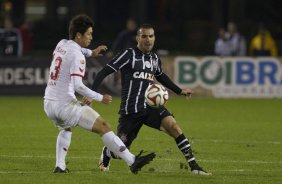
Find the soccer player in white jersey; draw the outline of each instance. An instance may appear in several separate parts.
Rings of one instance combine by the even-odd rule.
[[[129,151],[119,137],[116,136],[111,129],[109,124],[94,110],[82,102],[78,101],[75,95],[75,92],[87,97],[106,104],[111,103],[112,97],[108,95],[102,95],[91,90],[82,83],[82,79],[85,73],[86,61],[82,51],[83,51],[82,47],[87,47],[90,43],[92,39],[93,25],[91,18],[85,15],[78,15],[71,20],[69,28],[69,32],[70,40],[61,40],[56,47],[53,53],[53,57],[50,69],[50,73],[48,83],[45,91],[44,102],[44,109],[47,115],[59,129],[56,146],[56,165],[53,173],[66,173],[69,171],[66,167],[65,159],[71,142],[72,130],[75,126],[79,126],[86,130],[94,132],[100,135],[105,145],[125,161],[130,168],[131,172],[135,174],[145,165],[149,163],[155,157],[155,153],[151,153],[141,157],[142,150],[139,155],[135,156]],[[92,56],[99,56],[102,52],[108,48],[105,46],[100,46],[92,51]]]

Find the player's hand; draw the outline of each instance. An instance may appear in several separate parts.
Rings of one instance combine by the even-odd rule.
[[[193,91],[191,89],[187,88],[186,89],[182,89],[182,90],[180,94],[181,95],[188,97],[186,98],[191,98],[193,93]]]
[[[107,49],[107,46],[103,45],[101,45],[96,48],[97,49],[92,50],[92,55],[90,56],[94,57],[103,56],[103,54],[102,53],[106,51],[107,51],[108,47]]]
[[[112,102],[112,96],[105,94],[107,95],[103,95],[102,103],[107,104],[108,104]]]
[[[81,105],[86,105],[91,106],[93,99],[89,97],[84,96],[82,99],[81,103],[83,104]]]
[[[113,59],[114,53],[112,51],[108,51],[105,55],[106,57],[111,59],[112,57]]]

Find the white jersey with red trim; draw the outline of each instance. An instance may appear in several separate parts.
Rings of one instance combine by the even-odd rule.
[[[86,64],[85,56],[81,53],[81,47],[77,43],[72,40],[66,40],[64,39],[59,42],[56,47],[53,53],[53,57],[52,62],[50,68],[49,77],[45,93],[44,99],[53,100],[57,100],[68,101],[74,99],[76,99],[75,94],[75,90],[74,85],[71,80],[71,76],[84,77]]]

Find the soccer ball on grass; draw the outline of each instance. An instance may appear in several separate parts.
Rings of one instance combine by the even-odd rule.
[[[145,99],[147,104],[152,107],[156,107],[157,108],[165,105],[168,100],[169,97],[167,89],[163,86],[162,85],[153,83],[149,85],[145,92]]]

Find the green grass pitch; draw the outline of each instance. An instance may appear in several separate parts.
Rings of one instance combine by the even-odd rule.
[[[204,183],[215,184],[226,183],[230,184],[237,183],[257,184],[268,183],[282,183],[282,99],[217,99],[196,97],[189,100],[177,97],[172,97],[167,104],[168,109],[173,112],[179,125],[189,139],[196,158],[202,167],[214,174],[207,177],[193,175],[181,164],[185,164],[185,159],[178,150],[173,139],[163,133],[144,126],[135,142],[133,143],[131,151],[136,154],[142,149],[149,151],[155,151],[157,155],[156,159],[148,165],[137,175],[131,174],[125,163],[120,160],[114,160],[111,164],[110,173],[101,173],[97,166],[102,146],[102,142],[98,135],[85,131],[78,127],[74,129],[71,146],[67,158],[70,174],[60,175],[52,173],[55,162],[55,144],[58,131],[46,116],[43,110],[43,97],[13,97],[1,96],[0,102],[0,184],[14,183],[18,184],[45,183],[71,184],[76,183],[116,184],[121,183],[138,184],[161,184],[165,183],[174,184],[199,184]],[[92,106],[111,124],[113,129],[116,130],[118,116],[119,98],[114,98],[114,102],[110,105],[96,103]]]

